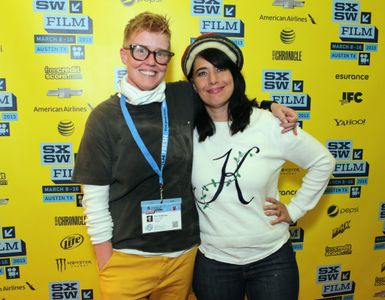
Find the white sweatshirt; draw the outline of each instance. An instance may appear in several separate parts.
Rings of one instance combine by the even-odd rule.
[[[297,137],[291,132],[282,135],[279,121],[270,112],[254,108],[248,127],[244,131],[231,136],[227,122],[216,122],[216,133],[202,143],[198,142],[198,135],[196,129],[194,133],[194,152],[192,182],[198,210],[202,242],[200,249],[206,257],[223,262],[241,265],[257,261],[264,258],[277,251],[289,238],[288,223],[280,223],[272,226],[269,222],[277,216],[265,216],[263,206],[270,203],[264,202],[268,196],[279,200],[278,181],[281,168],[286,161],[290,161],[307,170],[307,174],[303,178],[302,184],[295,195],[287,206],[290,217],[295,222],[317,204],[327,186],[328,181],[335,164],[335,159],[323,145],[314,138],[299,128]]]

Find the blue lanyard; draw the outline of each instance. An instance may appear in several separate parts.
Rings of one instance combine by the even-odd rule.
[[[166,99],[162,102],[161,108],[162,118],[162,135],[161,156],[160,169],[151,154],[141,138],[137,130],[130,114],[126,106],[126,97],[123,95],[121,95],[120,102],[121,109],[126,122],[129,129],[137,145],[145,158],[154,171],[158,174],[159,178],[160,192],[160,198],[163,199],[163,188],[164,184],[163,175],[163,169],[166,161],[169,136],[169,130],[168,113]]]

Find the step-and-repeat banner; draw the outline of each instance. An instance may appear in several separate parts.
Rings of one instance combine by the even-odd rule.
[[[136,14],[146,10],[166,15],[171,19],[172,49],[176,54],[169,66],[167,81],[183,79],[179,61],[186,45],[197,35],[207,32],[217,32],[228,36],[243,49],[245,60],[244,74],[247,81],[247,95],[262,100],[274,100],[297,110],[301,126],[322,142],[338,160],[329,185],[318,206],[289,229],[299,264],[301,282],[300,299],[372,299],[385,298],[385,211],[383,142],[384,136],[384,55],[385,5],[382,1],[362,0],[295,1],[291,0],[111,0],[107,1],[75,0],[2,0],[0,6],[0,274],[0,300],[99,299],[96,265],[91,244],[87,236],[82,207],[82,187],[70,182],[76,153],[87,117],[94,107],[117,90],[117,83],[126,72],[119,56],[124,26]],[[304,170],[287,163],[281,173],[280,192],[282,201],[289,201],[299,187]]]

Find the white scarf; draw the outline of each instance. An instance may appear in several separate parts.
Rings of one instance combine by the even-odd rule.
[[[120,82],[120,91],[126,98],[128,103],[135,105],[142,105],[157,102],[162,102],[165,97],[165,91],[166,85],[163,80],[157,87],[152,90],[146,91],[142,91],[135,87],[127,81],[127,75],[125,75]]]

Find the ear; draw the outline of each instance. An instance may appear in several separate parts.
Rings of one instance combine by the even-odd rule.
[[[122,63],[126,65],[127,63],[127,50],[123,48],[121,48],[120,51],[120,55]]]
[[[191,83],[195,92],[197,92],[196,86],[195,85],[193,81],[191,81]]]

